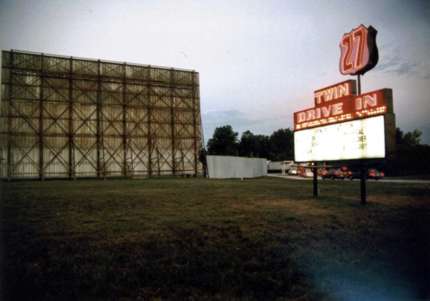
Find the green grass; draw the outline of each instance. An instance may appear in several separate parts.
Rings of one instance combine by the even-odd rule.
[[[139,180],[92,180],[1,183],[1,194],[3,249],[3,298],[12,300],[117,299],[203,299],[278,300],[290,299],[307,300],[331,299],[354,300],[391,298],[423,298],[429,296],[430,246],[430,186],[426,184],[368,183],[369,205],[359,205],[359,182],[324,181],[320,186],[321,197],[317,201],[311,198],[312,182],[266,178],[242,181],[236,180],[180,179],[167,178]]]

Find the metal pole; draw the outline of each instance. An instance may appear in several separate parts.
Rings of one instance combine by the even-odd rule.
[[[366,183],[367,173],[367,169],[362,159],[360,162],[360,186],[361,204],[363,204],[363,205],[367,203],[367,198]],[[361,95],[361,78],[359,73],[357,76],[357,91],[358,95]]]
[[[363,205],[367,203],[367,196],[366,187],[367,169],[362,161],[361,163],[361,175],[360,184],[361,200],[361,204],[363,204]]]
[[[313,196],[314,198],[318,198],[318,187],[317,170],[317,166],[316,168],[315,163],[313,163],[312,171],[313,173]]]
[[[361,93],[361,77],[359,73],[357,76],[357,94],[360,95]]]

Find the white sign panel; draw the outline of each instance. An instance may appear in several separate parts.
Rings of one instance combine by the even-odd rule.
[[[385,158],[385,139],[384,116],[379,116],[330,125],[304,130],[294,132],[295,156],[295,161],[299,162],[339,160],[381,158]]]

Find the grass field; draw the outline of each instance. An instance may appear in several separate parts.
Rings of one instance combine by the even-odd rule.
[[[359,182],[324,181],[320,187],[321,199],[311,199],[312,182],[267,178],[249,180],[165,179],[136,180],[92,180],[1,183],[2,233],[3,256],[1,271],[3,275],[3,298],[7,300],[94,300],[118,299],[265,300],[406,300],[430,297],[430,186],[426,184],[368,183],[369,205],[359,205]]]

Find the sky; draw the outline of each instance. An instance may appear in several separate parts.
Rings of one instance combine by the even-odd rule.
[[[280,128],[292,128],[293,112],[313,106],[313,91],[352,78],[340,74],[338,68],[340,55],[339,44],[342,35],[360,24],[371,25],[378,30],[377,43],[379,50],[379,64],[362,77],[362,92],[392,87],[396,125],[404,131],[419,129],[423,132],[422,142],[430,144],[430,1],[365,1],[287,1],[283,0],[241,1],[230,0],[204,1],[90,1],[47,1],[12,1],[0,0],[0,49],[26,50],[64,55],[191,69],[200,72],[201,107],[204,136],[206,142],[212,135],[215,127],[229,124],[240,134],[247,129],[256,134],[269,134]]]

